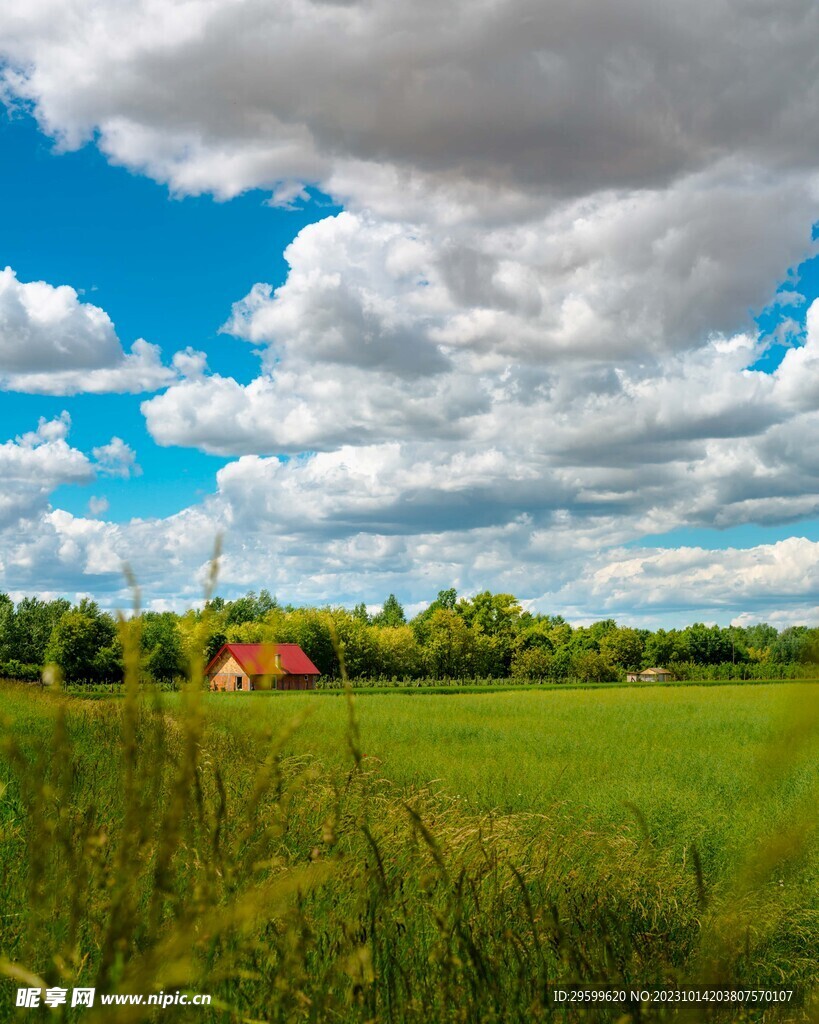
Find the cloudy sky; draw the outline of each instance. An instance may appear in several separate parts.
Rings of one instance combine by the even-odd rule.
[[[0,7],[0,589],[14,594],[93,594],[110,608],[124,601],[122,563],[132,563],[151,606],[183,608],[201,597],[203,571],[218,533],[225,538],[220,592],[229,595],[265,586],[285,601],[379,604],[391,590],[414,609],[443,588],[510,590],[535,608],[583,621],[603,616],[654,626],[691,621],[817,623],[819,602],[819,9],[813,0],[415,0],[127,0],[32,0]]]

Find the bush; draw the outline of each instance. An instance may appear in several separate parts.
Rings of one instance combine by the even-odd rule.
[[[819,679],[819,665],[811,664],[764,662],[727,662],[711,665],[704,665],[691,661],[670,663],[669,668],[675,679],[683,681],[712,680],[735,681]]]
[[[4,662],[0,662],[0,678],[30,682],[38,682],[41,678],[41,670],[38,665],[26,664],[14,659],[11,659]]]

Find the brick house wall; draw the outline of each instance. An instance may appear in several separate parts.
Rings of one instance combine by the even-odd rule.
[[[292,675],[288,674],[281,677],[278,681],[277,688],[281,690],[300,690],[315,689],[316,676],[312,675]]]
[[[246,691],[250,689],[250,678],[241,667],[235,659],[228,651],[216,667],[216,673],[211,676],[210,685],[210,690],[231,691],[241,689]],[[241,680],[241,687],[237,687],[237,679]]]

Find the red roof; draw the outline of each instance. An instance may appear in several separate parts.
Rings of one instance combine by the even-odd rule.
[[[212,668],[219,660],[224,652],[228,651],[248,675],[320,675],[319,671],[298,644],[289,643],[276,644],[270,643],[247,644],[243,643],[227,643],[222,646],[206,667],[205,674],[210,674]],[[280,656],[280,669],[276,664],[276,654]]]

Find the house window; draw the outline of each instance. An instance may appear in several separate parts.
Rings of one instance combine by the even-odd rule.
[[[243,690],[242,676],[240,675],[235,677],[235,686],[236,690]]]

